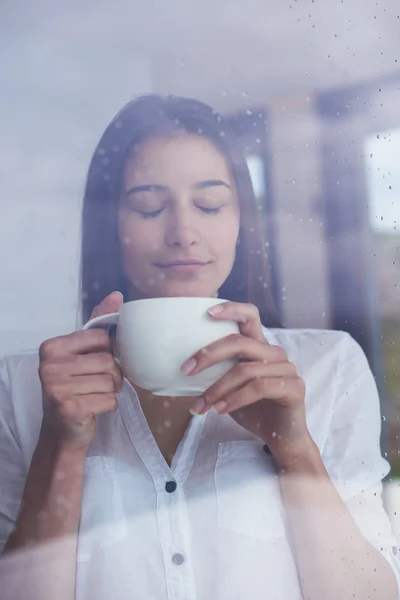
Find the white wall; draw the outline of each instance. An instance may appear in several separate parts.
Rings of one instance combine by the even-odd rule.
[[[79,257],[80,210],[85,178],[91,154],[105,126],[119,108],[132,96],[152,89],[150,69],[145,59],[138,54],[127,54],[125,62],[115,65],[108,48],[97,46],[93,54],[88,47],[74,46],[72,37],[56,40],[50,35],[36,35],[34,29],[17,39],[10,34],[7,44],[8,60],[0,103],[1,126],[0,197],[0,274],[1,280],[0,307],[0,354],[38,346],[45,338],[73,331],[76,325]]]

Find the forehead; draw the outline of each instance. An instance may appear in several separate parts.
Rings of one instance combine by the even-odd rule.
[[[228,183],[233,184],[231,173],[227,161],[224,156],[211,141],[199,135],[181,133],[173,136],[154,138],[145,141],[133,150],[125,165],[124,174],[124,182],[135,183],[159,183],[165,185],[178,183],[191,185],[194,183],[211,179],[222,179]]]

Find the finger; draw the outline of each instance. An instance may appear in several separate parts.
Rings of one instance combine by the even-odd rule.
[[[241,360],[265,362],[284,362],[287,358],[285,353],[282,348],[238,334],[232,334],[221,339],[200,350],[196,353],[182,365],[182,371],[188,375],[193,375],[198,373],[204,369],[209,367],[224,360],[235,358]]]
[[[212,409],[221,414],[227,414],[264,399],[275,401],[283,406],[288,407],[295,408],[304,400],[305,388],[303,380],[299,377],[287,377],[283,378],[263,378],[253,380],[241,388],[236,390],[220,401],[219,406],[214,405]]]
[[[246,303],[226,302],[215,305],[208,310],[208,312],[213,318],[221,320],[232,320],[238,322],[240,330],[243,335],[257,340],[266,342],[262,327],[259,310],[254,304]]]
[[[124,299],[122,293],[118,291],[110,293],[106,298],[104,298],[100,304],[93,309],[92,313],[90,318],[92,318],[116,312],[118,312],[123,304]]]
[[[55,383],[64,382],[68,381],[72,378],[83,376],[104,375],[112,377],[114,384],[114,390],[120,391],[122,387],[123,376],[120,368],[113,357],[109,352],[98,353],[75,356],[64,357],[44,363],[39,368],[40,379],[48,385]]]
[[[52,338],[43,342],[40,347],[39,352],[40,360],[44,361],[59,357],[64,357],[68,355],[73,355],[105,351],[106,352],[111,351],[110,340],[107,331],[100,329],[93,329],[91,330],[79,331],[63,336]]]
[[[60,400],[65,399],[65,400],[69,399],[73,396],[84,395],[110,393],[115,393],[115,383],[111,374],[98,374],[94,375],[86,375],[73,377],[65,381],[49,384],[45,390],[46,394],[50,395]]]
[[[86,420],[91,416],[108,412],[115,412],[118,408],[118,401],[115,393],[103,393],[101,394],[90,394],[83,396],[76,396],[67,401],[62,404],[61,409],[63,419],[70,421],[76,421],[81,422]]]
[[[297,377],[297,372],[296,368],[292,363],[286,362],[276,363],[240,362],[214,384],[203,394],[203,398],[207,405],[211,406],[224,399],[231,393],[249,383],[254,379],[267,378]]]

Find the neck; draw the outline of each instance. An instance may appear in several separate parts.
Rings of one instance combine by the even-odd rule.
[[[193,403],[196,397],[178,397],[156,396],[152,394],[148,391],[135,386],[136,391],[145,417],[152,433],[160,448],[166,448],[166,454],[173,455],[187,428],[192,418],[189,408]]]

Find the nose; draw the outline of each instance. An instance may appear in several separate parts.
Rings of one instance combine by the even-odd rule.
[[[170,220],[166,234],[166,241],[168,246],[178,246],[184,249],[190,248],[190,247],[200,242],[201,235],[194,221],[195,220],[191,212],[189,207],[174,210],[171,215]]]

